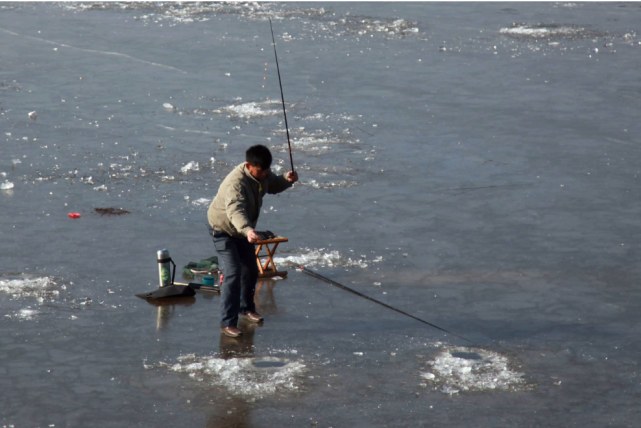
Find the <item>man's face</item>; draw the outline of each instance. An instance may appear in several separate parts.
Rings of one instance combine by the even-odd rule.
[[[267,176],[270,170],[270,168],[263,169],[262,167],[258,166],[254,166],[247,162],[246,167],[249,172],[253,177],[259,181],[260,181],[264,180]]]

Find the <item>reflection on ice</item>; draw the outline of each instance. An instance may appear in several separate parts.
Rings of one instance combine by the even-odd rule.
[[[300,376],[306,371],[306,366],[300,362],[273,357],[253,358],[235,358],[197,357],[193,354],[178,357],[179,362],[172,365],[162,363],[157,366],[166,366],[173,372],[186,373],[192,378],[200,382],[206,382],[212,385],[225,387],[233,394],[247,396],[262,397],[281,392],[290,392],[298,390],[300,382]],[[155,368],[156,366],[145,365],[146,368]]]
[[[454,394],[464,391],[479,391],[498,390],[513,391],[526,389],[526,384],[522,373],[516,372],[510,369],[508,358],[495,352],[480,349],[473,351],[467,348],[459,347],[446,347],[436,358],[426,364],[432,367],[430,371],[420,373],[422,379],[440,386],[440,388],[435,388],[446,394]]]

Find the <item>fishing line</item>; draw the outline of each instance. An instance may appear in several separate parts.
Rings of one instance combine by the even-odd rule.
[[[445,329],[400,310],[363,294],[357,291],[336,282],[310,270],[301,265],[299,268],[305,273],[311,276],[331,284],[337,287],[350,292],[371,301],[421,322],[442,331],[446,333],[464,340],[473,344],[477,343],[460,335],[451,332]]]
[[[293,172],[294,170],[293,160],[290,139],[286,114],[284,95],[283,92],[281,78],[280,74],[275,42],[271,18],[269,18],[270,26],[276,63],[280,88],[282,104],[283,108],[284,115],[286,128],[287,139],[289,150],[291,166]]]

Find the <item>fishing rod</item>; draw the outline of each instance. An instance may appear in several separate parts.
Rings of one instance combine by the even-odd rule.
[[[290,138],[286,114],[284,95],[283,92],[281,78],[280,74],[275,42],[271,18],[269,18],[270,26],[276,63],[279,81],[281,96],[282,103],[285,121],[286,129],[287,139],[289,150],[292,171],[296,171],[294,169],[292,153]]]
[[[442,331],[446,333],[464,340],[471,343],[475,344],[477,343],[462,336],[458,335],[436,325],[426,321],[379,301],[350,288],[336,282],[310,270],[301,265],[299,268],[305,273],[311,276],[331,284],[335,286],[383,306],[397,312],[421,322]]]

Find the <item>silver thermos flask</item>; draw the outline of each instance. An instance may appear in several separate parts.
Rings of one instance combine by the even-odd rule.
[[[170,264],[171,259],[168,250],[164,249],[157,251],[157,257],[159,273],[159,288],[166,287],[171,285]]]

